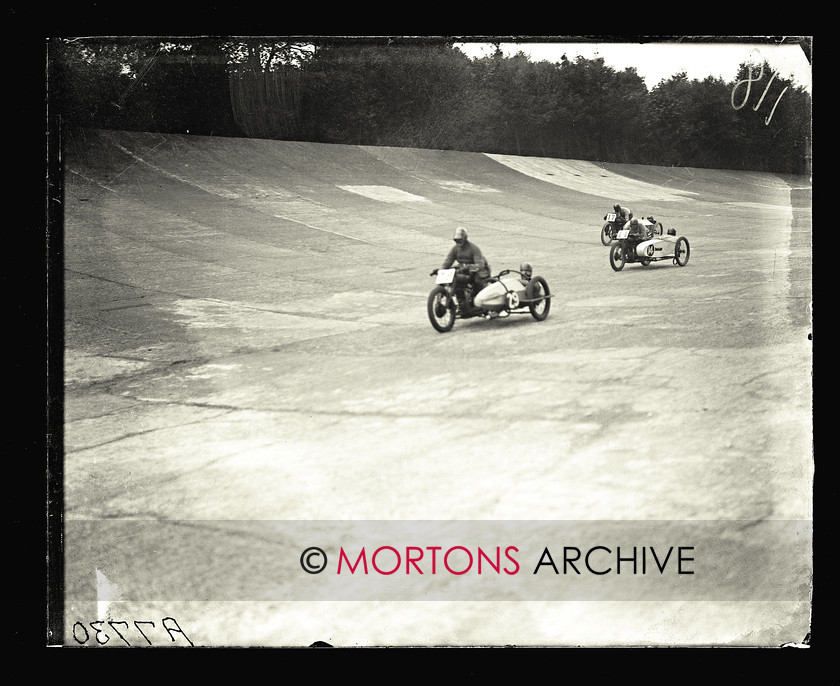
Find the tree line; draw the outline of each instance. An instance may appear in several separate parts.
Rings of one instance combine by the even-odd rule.
[[[52,40],[48,48],[48,99],[50,116],[69,126],[383,146],[411,147],[642,164],[810,174],[811,94],[765,65],[740,64],[730,80],[710,77],[697,81],[679,72],[650,89],[634,68],[615,70],[600,58],[534,62],[521,53],[507,58],[498,47],[487,57],[469,58],[451,42],[336,40],[288,42],[264,38],[167,40],[159,38]]]

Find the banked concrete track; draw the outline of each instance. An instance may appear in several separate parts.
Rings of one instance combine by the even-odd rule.
[[[809,629],[809,603],[801,594],[740,598],[751,579],[726,578],[720,596],[674,600],[648,583],[621,595],[558,600],[520,593],[472,589],[467,597],[296,599],[294,588],[325,578],[303,573],[298,563],[301,547],[329,539],[330,522],[642,521],[668,529],[688,521],[715,521],[737,544],[762,546],[761,523],[810,521],[813,467],[811,421],[811,197],[809,180],[746,172],[652,167],[421,150],[86,130],[65,141],[64,191],[66,642],[74,646],[93,620],[156,621],[173,617],[195,645],[480,645],[777,644],[801,641]],[[426,298],[455,226],[464,226],[497,271],[529,260],[552,288],[551,313],[543,323],[526,316],[461,322],[441,336],[427,322]],[[689,239],[692,257],[684,269],[665,262],[613,272],[598,237],[602,217],[617,200]],[[249,576],[274,567],[279,591],[260,594],[249,589]],[[715,535],[678,541],[694,547],[697,584]],[[255,530],[258,522],[283,522],[281,544]],[[105,546],[102,522],[130,528]],[[324,534],[290,542],[294,522]],[[532,549],[520,557],[523,575],[533,572]],[[756,552],[756,566],[773,564]]]

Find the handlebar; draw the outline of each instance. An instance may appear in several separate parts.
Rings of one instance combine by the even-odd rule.
[[[457,273],[474,273],[480,271],[481,267],[477,265],[473,264],[459,264],[456,268]],[[438,274],[439,269],[434,269],[430,274],[430,276],[434,276]]]

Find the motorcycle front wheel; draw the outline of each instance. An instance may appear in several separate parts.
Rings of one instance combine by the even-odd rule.
[[[621,271],[626,263],[626,255],[624,246],[620,243],[616,244],[610,249],[609,254],[610,264],[615,271]]]
[[[454,302],[443,286],[438,286],[432,290],[428,297],[427,308],[429,319],[433,327],[438,331],[442,333],[450,331],[454,324],[456,311]]]
[[[612,227],[611,223],[607,222],[602,228],[601,233],[601,241],[603,245],[609,245],[612,241]]]

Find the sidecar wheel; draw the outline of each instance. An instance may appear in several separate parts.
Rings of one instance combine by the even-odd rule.
[[[626,255],[624,246],[620,243],[614,245],[610,250],[609,257],[612,268],[616,271],[621,271],[626,263]]]
[[[447,294],[444,286],[439,286],[432,290],[429,296],[427,304],[427,310],[429,319],[433,327],[438,331],[442,333],[450,331],[453,327],[455,320],[455,306],[453,301]]]
[[[529,282],[526,292],[526,299],[537,301],[529,303],[529,309],[531,314],[537,321],[541,321],[545,320],[549,313],[551,301],[549,297],[550,293],[548,285],[543,277],[537,276]]]
[[[677,265],[684,266],[688,263],[690,255],[690,247],[686,238],[680,236],[676,243],[674,255],[675,255],[674,260]]]
[[[603,245],[608,245],[612,242],[612,238],[611,233],[612,225],[608,222],[602,227],[601,234],[601,241]]]

